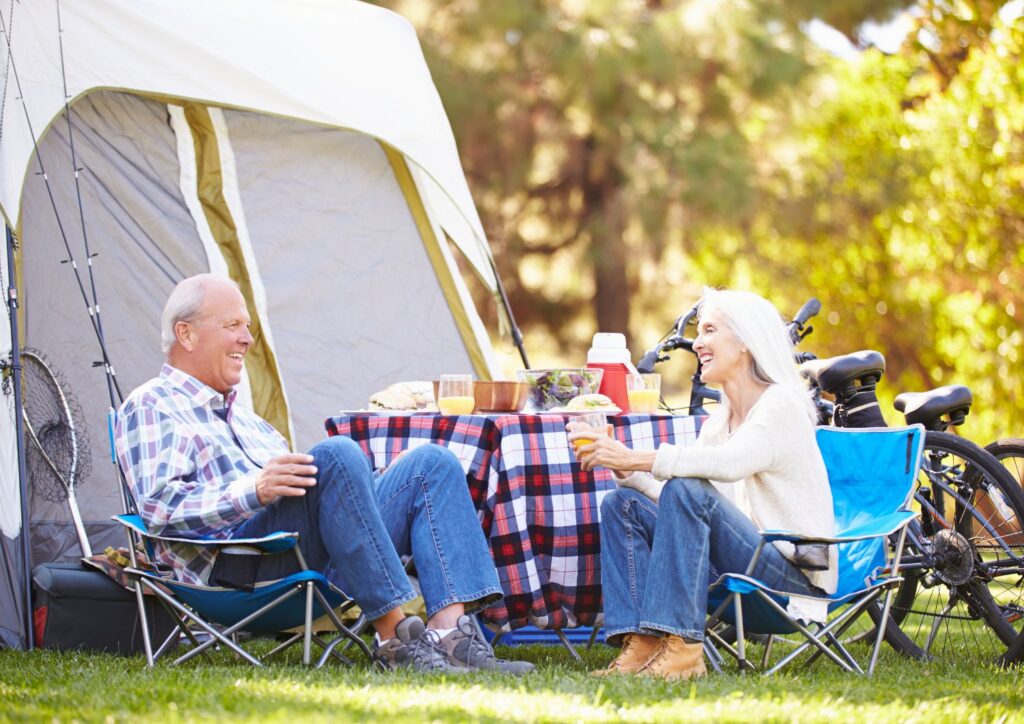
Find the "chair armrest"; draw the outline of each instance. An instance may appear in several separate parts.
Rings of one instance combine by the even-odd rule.
[[[278,553],[293,549],[297,543],[299,535],[297,532],[275,532],[259,538],[236,538],[222,539],[200,538],[188,538],[160,535],[149,532],[140,515],[118,515],[111,518],[140,535],[148,539],[168,543],[179,543],[210,548],[224,548],[238,546],[249,546],[265,553]]]
[[[762,530],[761,534],[766,541],[787,541],[795,543],[828,544],[833,544],[887,536],[898,530],[909,521],[915,517],[915,513],[908,511],[898,511],[872,520],[864,524],[846,529],[830,537],[810,536],[800,534],[792,531],[778,530]]]

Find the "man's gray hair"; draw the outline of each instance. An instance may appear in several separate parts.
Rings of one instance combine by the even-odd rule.
[[[239,285],[231,279],[222,275],[210,273],[203,273],[186,278],[178,283],[170,295],[163,309],[161,320],[161,348],[166,355],[176,342],[175,327],[178,322],[191,322],[199,315],[205,296],[205,288],[208,281],[219,281],[229,283],[237,289]]]

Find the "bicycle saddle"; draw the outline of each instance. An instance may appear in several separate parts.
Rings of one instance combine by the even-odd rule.
[[[919,393],[911,392],[902,393],[894,399],[894,408],[904,414],[907,424],[922,423],[927,429],[937,429],[946,427],[939,422],[944,415],[949,415],[950,424],[955,426],[963,423],[972,403],[972,393],[968,387],[960,385],[950,385]]]
[[[854,353],[818,360],[811,360],[800,365],[801,373],[815,383],[825,392],[832,394],[839,392],[855,381],[860,381],[859,386],[875,385],[884,373],[885,361],[881,353],[871,350],[865,350]]]

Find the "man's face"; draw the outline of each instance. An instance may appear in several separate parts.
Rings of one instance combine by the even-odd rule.
[[[244,357],[253,341],[249,330],[250,320],[244,299],[239,291],[231,285],[223,282],[209,282],[206,287],[203,304],[199,315],[190,322],[186,322],[185,339],[182,345],[187,351],[187,372],[224,395],[240,382],[244,363]]]

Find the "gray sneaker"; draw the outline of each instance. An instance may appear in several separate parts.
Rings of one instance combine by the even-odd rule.
[[[454,665],[466,667],[470,670],[489,670],[519,675],[535,671],[534,665],[524,661],[510,661],[498,659],[489,643],[484,639],[474,622],[468,615],[462,615],[458,620],[456,629],[441,639],[440,646],[447,658],[448,662]]]
[[[465,673],[470,670],[450,662],[440,646],[440,637],[436,632],[427,630],[421,619],[415,616],[408,616],[396,626],[396,637],[381,645],[375,646],[374,657],[388,669],[410,668],[422,672]]]

